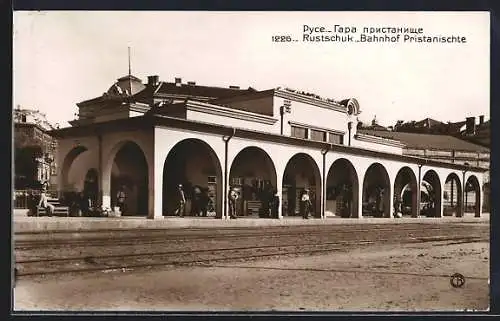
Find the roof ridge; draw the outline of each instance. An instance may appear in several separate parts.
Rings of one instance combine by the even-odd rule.
[[[181,87],[189,87],[187,88],[197,87],[212,88],[228,90],[235,91],[246,91],[250,90],[251,87],[244,89],[246,88],[234,88],[217,86],[205,85],[193,84],[195,85],[180,83]],[[177,84],[174,82],[160,81],[160,84],[175,85]],[[254,90],[256,89],[251,88]]]
[[[447,135],[422,133],[400,132],[363,129],[358,130],[362,133],[380,136],[398,140],[405,144],[410,148],[424,148],[448,150],[456,150],[474,152],[480,152],[490,150],[488,147],[471,141],[464,138],[451,135]],[[425,137],[432,138],[431,142],[425,142]]]

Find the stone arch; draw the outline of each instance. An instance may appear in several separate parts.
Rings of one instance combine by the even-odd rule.
[[[416,218],[418,207],[418,186],[417,179],[413,170],[407,166],[403,166],[398,172],[395,179],[394,186],[394,210],[396,216],[399,212],[402,215],[410,215]]]
[[[363,216],[389,217],[392,210],[390,207],[391,189],[390,179],[387,171],[383,165],[379,163],[372,163],[366,171],[363,182],[363,192],[362,196],[363,206]]]
[[[282,210],[283,216],[294,216],[299,214],[299,201],[300,193],[305,189],[309,189],[310,199],[313,205],[310,213],[315,213],[314,217],[321,217],[321,204],[322,186],[320,170],[315,160],[309,155],[305,153],[296,153],[288,161],[283,174],[282,185],[283,193],[281,198],[282,200]]]
[[[236,205],[237,215],[250,216],[268,217],[269,195],[273,190],[277,191],[277,176],[275,164],[267,152],[261,148],[254,146],[248,146],[239,151],[231,164],[229,174],[229,189],[235,189],[240,195]]]
[[[462,211],[463,207],[462,196],[462,185],[459,176],[455,173],[451,173],[446,177],[444,186],[443,197],[443,216],[461,216]]]
[[[178,207],[178,185],[182,184],[187,202],[184,215],[192,214],[195,215],[200,213],[205,214],[202,208],[207,208],[207,216],[214,215],[217,217],[222,217],[223,207],[223,180],[221,164],[219,159],[216,153],[208,143],[198,138],[188,138],[178,142],[172,147],[164,161],[163,172],[163,186],[162,209],[163,215],[174,215]],[[203,197],[199,197],[192,192],[197,185],[203,191]],[[206,195],[210,199],[205,199]]]
[[[434,217],[440,217],[442,213],[441,214],[442,202],[442,197],[441,182],[438,174],[433,170],[431,169],[426,171],[422,179],[421,186],[421,203],[420,205],[421,209],[420,213],[425,216]]]
[[[470,175],[467,180],[465,184],[464,191],[465,191],[464,200],[465,207],[463,212],[468,212],[472,211],[476,217],[480,215],[481,206],[480,201],[481,203],[481,190],[478,178],[474,175]],[[475,202],[470,202],[472,198]]]
[[[359,200],[359,183],[357,171],[352,163],[348,160],[344,158],[339,158],[333,162],[329,169],[326,180],[326,184],[325,215],[335,214],[336,216],[347,217],[357,217],[359,209],[358,198]]]
[[[149,166],[148,159],[142,147],[136,142],[132,140],[124,140],[115,144],[111,150],[105,164],[103,172],[103,182],[106,182],[103,187],[103,193],[110,197],[110,203],[113,207],[117,205],[116,199],[116,195],[119,189],[123,188],[126,194],[126,209],[123,215],[131,215],[146,216],[148,212],[149,204],[148,200],[149,196]]]
[[[60,176],[61,174],[61,186],[58,188],[63,192],[67,192],[72,191],[73,188],[69,186],[69,180],[68,175],[71,167],[76,158],[81,154],[89,150],[88,148],[82,145],[78,145],[70,150],[66,155],[61,165]]]

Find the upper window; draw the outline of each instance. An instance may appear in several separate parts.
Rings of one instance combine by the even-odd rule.
[[[291,136],[293,137],[307,139],[308,137],[307,133],[307,129],[302,127],[292,126],[291,127]]]
[[[311,139],[317,141],[326,141],[326,132],[317,130],[311,129]]]
[[[329,133],[329,142],[335,144],[343,144],[343,135],[331,133]]]

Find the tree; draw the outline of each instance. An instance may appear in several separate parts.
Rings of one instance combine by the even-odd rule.
[[[398,120],[394,126],[394,131],[399,131],[399,130],[402,126],[404,123],[404,121],[402,120]]]
[[[21,189],[33,187],[36,187],[38,181],[36,176],[38,167],[37,161],[37,157],[38,158],[43,156],[43,152],[40,146],[28,146],[24,147],[15,149],[15,161],[14,165],[15,179],[15,189]]]

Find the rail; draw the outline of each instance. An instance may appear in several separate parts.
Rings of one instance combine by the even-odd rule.
[[[16,209],[29,209],[29,201],[30,195],[37,197],[40,195],[41,191],[40,189],[25,189],[21,190],[14,190],[13,193],[13,208]],[[58,191],[56,190],[49,190],[45,193],[50,197],[53,198],[57,198],[58,196]]]
[[[461,235],[444,238],[428,237],[383,238],[375,240],[354,240],[317,243],[302,243],[276,244],[235,247],[222,247],[194,250],[163,251],[152,253],[133,253],[127,254],[65,257],[38,259],[28,259],[16,261],[17,276],[29,276],[53,274],[75,273],[126,269],[157,266],[180,265],[186,265],[217,262],[222,261],[232,261],[296,255],[308,255],[341,251],[345,251],[349,248],[383,243],[388,244],[402,244],[451,241],[456,244],[488,241],[490,239],[483,237],[474,237]]]
[[[309,236],[325,234],[325,228],[309,227],[286,231],[274,228],[267,228],[263,230],[247,231],[248,227],[244,229],[229,229],[226,233],[222,228],[220,233],[207,235],[204,230],[187,235],[183,235],[178,232],[169,231],[167,234],[164,229],[141,231],[136,229],[127,231],[119,230],[120,236],[118,237],[113,234],[117,230],[111,231],[94,231],[91,233],[107,233],[107,235],[101,236],[75,238],[73,232],[69,232],[70,236],[64,236],[58,237],[51,233],[49,239],[46,237],[32,237],[40,234],[31,234],[28,239],[21,237],[27,233],[20,234],[16,237],[15,250],[21,250],[44,249],[52,247],[63,246],[71,248],[80,247],[105,247],[110,245],[111,243],[116,246],[122,246],[138,244],[145,242],[152,244],[171,242],[214,240],[219,240],[251,238],[279,238],[289,236],[305,235]],[[387,227],[382,225],[374,224],[366,228],[358,228],[345,230],[341,229],[335,229],[333,233],[337,235],[342,235],[356,233],[364,233],[369,231],[375,229],[379,232],[390,232],[394,230],[394,227]],[[412,226],[406,227],[398,227],[398,232],[412,232],[418,229]],[[428,226],[426,231],[438,231],[443,228],[439,226]],[[455,226],[449,226],[448,229],[459,231],[465,228],[462,226],[459,225]]]

